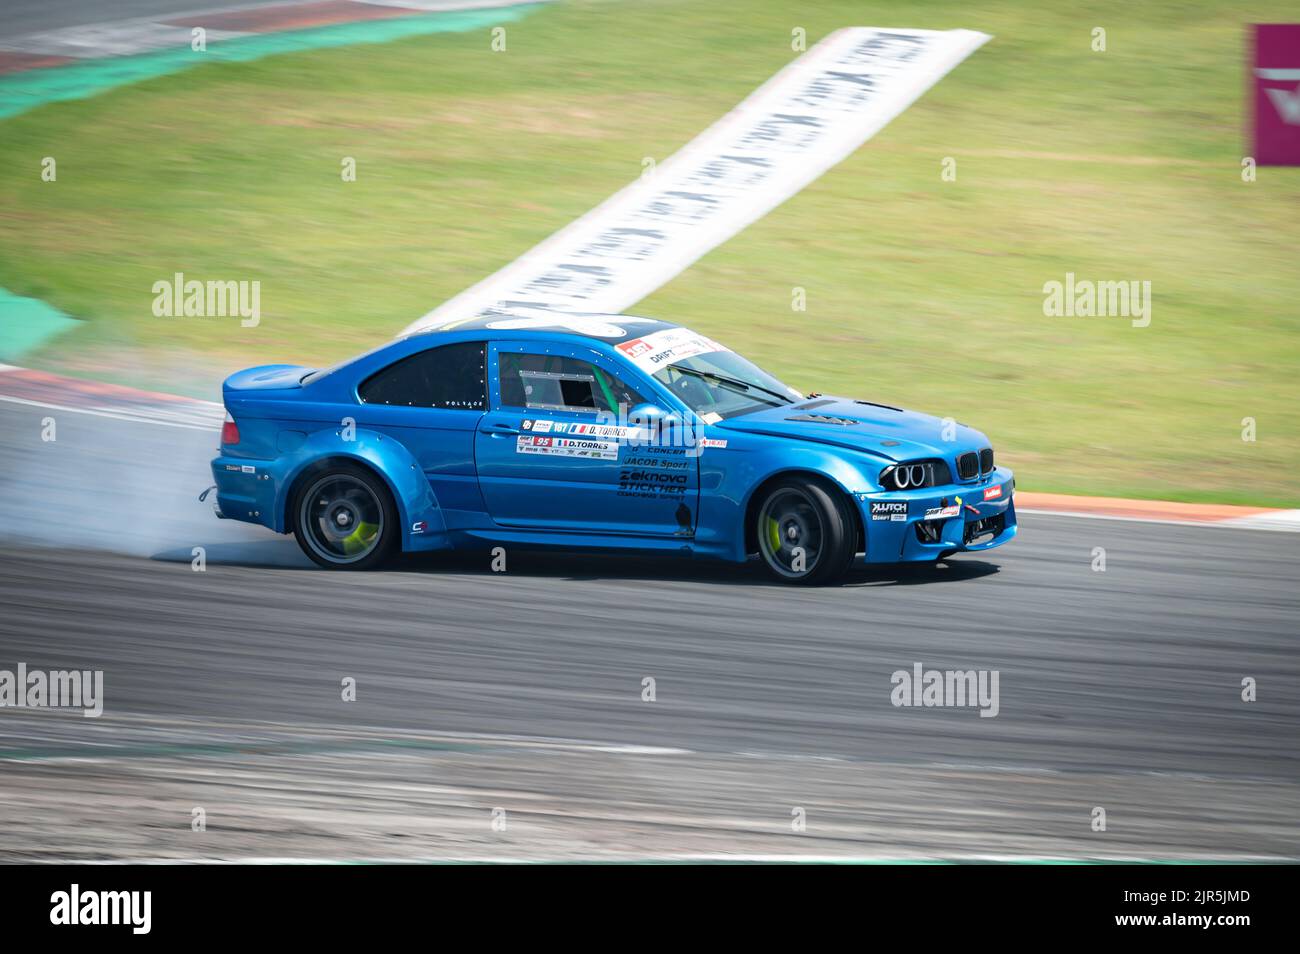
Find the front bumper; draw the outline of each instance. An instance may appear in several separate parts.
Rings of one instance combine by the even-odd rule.
[[[883,563],[936,560],[956,552],[973,552],[991,549],[1010,541],[1017,533],[1013,473],[1005,468],[996,468],[989,477],[978,481],[910,491],[884,491],[857,495],[866,537],[864,562]]]

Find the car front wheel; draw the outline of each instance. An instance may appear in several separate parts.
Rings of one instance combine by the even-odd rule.
[[[780,481],[767,488],[756,511],[757,524],[754,528],[761,558],[769,573],[782,582],[812,585],[828,583],[840,578],[851,563],[856,551],[856,529],[851,511],[842,495],[813,480],[792,478]]]

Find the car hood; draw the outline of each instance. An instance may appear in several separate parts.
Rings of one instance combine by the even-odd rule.
[[[716,427],[725,430],[764,434],[777,437],[834,445],[868,453],[890,462],[935,457],[947,459],[963,452],[989,446],[987,438],[979,431],[947,419],[870,402],[822,395],[799,403],[756,412],[719,422]]]

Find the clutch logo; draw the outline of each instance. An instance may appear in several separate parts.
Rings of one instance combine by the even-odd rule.
[[[908,504],[905,502],[883,502],[877,501],[870,504],[871,520],[876,521],[889,521],[902,522],[907,520]]]
[[[149,934],[151,927],[151,891],[81,891],[78,884],[74,883],[69,891],[56,891],[51,896],[50,922],[54,925],[130,925],[134,934]]]

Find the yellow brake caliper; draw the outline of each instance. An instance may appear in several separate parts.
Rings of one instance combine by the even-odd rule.
[[[378,525],[362,522],[355,526],[355,530],[341,541],[345,554],[350,555],[364,550],[370,545],[378,531]]]
[[[779,552],[781,548],[780,528],[777,520],[769,516],[767,528],[770,545],[774,554]]]

